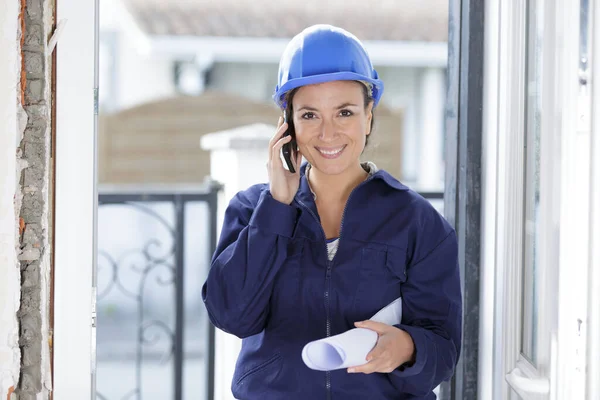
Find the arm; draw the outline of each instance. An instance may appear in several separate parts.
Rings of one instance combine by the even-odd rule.
[[[462,329],[462,300],[459,271],[457,242],[455,232],[451,229],[443,239],[409,265],[407,272],[407,282],[402,286],[403,304],[403,323],[395,326],[409,334],[414,342],[415,351],[412,364],[401,366],[389,374],[392,381],[398,379],[404,393],[422,396],[430,392],[443,381],[452,377],[460,352]]]
[[[203,299],[211,322],[220,329],[242,338],[256,334],[263,330],[269,313],[268,307],[275,277],[286,258],[288,244],[294,234],[298,216],[298,211],[295,207],[281,203],[274,199],[268,190],[264,190],[257,201],[249,199],[249,191],[238,193],[231,201],[226,211],[221,236],[212,260],[210,270],[202,291]]]

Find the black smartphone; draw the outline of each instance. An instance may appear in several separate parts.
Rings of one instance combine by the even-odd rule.
[[[283,145],[282,150],[283,157],[287,165],[288,169],[291,173],[295,173],[295,160],[297,156],[297,144],[295,138],[295,132],[291,116],[288,115],[287,110],[284,114],[284,122],[288,122],[288,127],[283,137],[290,135],[292,136],[292,140],[289,142]]]

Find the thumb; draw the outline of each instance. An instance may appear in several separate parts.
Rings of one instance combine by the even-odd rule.
[[[355,323],[355,326],[359,328],[364,328],[372,330],[381,335],[382,334],[386,332],[390,327],[390,325],[384,324],[379,322],[368,320],[364,320],[366,321],[360,321]]]

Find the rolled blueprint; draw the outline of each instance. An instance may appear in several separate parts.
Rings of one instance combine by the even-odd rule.
[[[364,328],[353,328],[343,333],[311,342],[305,345],[302,352],[302,357],[305,364],[310,368],[315,370],[326,371],[347,368],[360,365],[366,363],[366,357],[376,344],[378,338],[378,334],[371,330]],[[370,320],[390,325],[400,324],[402,316],[402,299],[398,298],[375,314]]]

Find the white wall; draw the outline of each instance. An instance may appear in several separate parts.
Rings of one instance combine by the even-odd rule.
[[[20,282],[16,251],[17,225],[14,199],[16,191],[17,176],[16,151],[19,139],[17,119],[17,90],[20,65],[17,38],[19,1],[14,0],[0,2],[0,169],[0,359],[0,398],[5,399],[10,388],[17,385],[20,362],[20,353],[18,345],[18,329],[16,315],[20,300]]]
[[[418,134],[421,122],[419,81],[420,77],[420,69],[416,68],[393,68],[391,67],[377,68],[380,78],[384,83],[384,94],[382,100],[388,107],[395,109],[400,109],[404,110],[404,124],[403,122],[404,138],[402,160],[403,179],[408,183],[417,181],[419,160],[418,155],[419,145]]]
[[[151,101],[175,95],[175,88],[173,84],[173,60],[167,59],[150,54],[144,54],[135,42],[127,40],[117,40],[117,47],[118,51],[116,60],[117,68],[116,78],[117,82],[117,106],[120,110]],[[120,34],[119,38],[124,37]]]
[[[108,94],[109,86],[114,88],[115,102],[110,109],[123,109],[158,99],[175,95],[175,88],[173,82],[173,59],[164,56],[151,53],[148,38],[139,28],[135,21],[123,6],[122,2],[118,0],[102,0],[100,4],[100,29],[101,41],[105,34],[114,35],[115,39],[114,43],[116,52],[114,56],[115,72],[113,76],[116,80],[113,85],[108,81],[111,77],[104,74],[102,70],[102,63],[106,61],[104,57],[100,61],[101,69],[100,74],[100,99],[103,103],[103,94]]]

